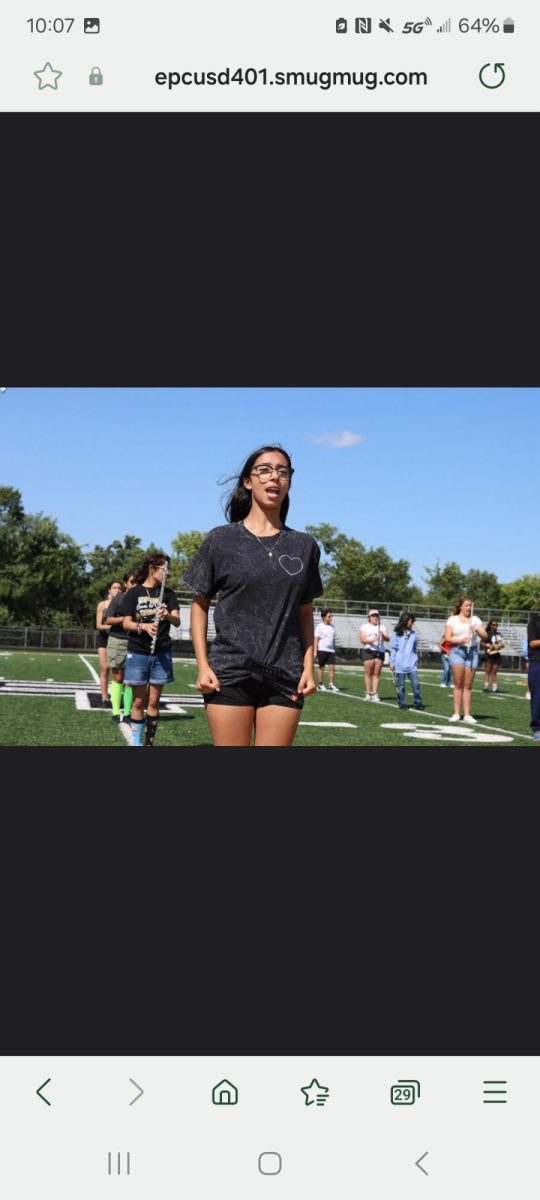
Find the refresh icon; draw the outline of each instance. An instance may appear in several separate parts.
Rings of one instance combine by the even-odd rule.
[[[505,82],[506,74],[504,68],[504,63],[487,63],[479,70],[479,80],[484,87],[491,89],[499,88]]]

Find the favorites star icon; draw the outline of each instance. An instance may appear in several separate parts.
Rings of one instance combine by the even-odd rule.
[[[318,1106],[323,1106],[329,1098],[329,1088],[319,1084],[318,1080],[314,1078],[311,1082],[311,1084],[301,1088],[301,1092],[304,1094],[306,1107],[315,1103]]]
[[[58,79],[62,76],[62,72],[53,68],[48,61],[41,70],[33,72],[35,76],[38,79],[39,91],[49,87],[54,90],[58,90]]]

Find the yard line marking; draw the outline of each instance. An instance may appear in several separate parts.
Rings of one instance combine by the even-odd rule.
[[[532,735],[523,733],[508,729],[493,726],[477,721],[476,728],[489,730],[507,735],[524,739],[530,742]],[[450,722],[450,717],[447,717],[443,714],[415,710],[415,719],[427,717]],[[341,691],[340,695],[346,698],[350,698],[354,700],[360,701],[364,698],[351,694],[347,694]],[[396,711],[396,704],[385,701],[378,701],[384,707],[388,707]]]
[[[81,710],[86,710],[90,709],[90,702],[87,693],[78,690],[75,694],[75,701],[76,709]]]
[[[82,654],[77,655],[82,661],[89,671],[95,681],[99,686],[100,682],[100,678],[99,676],[93,667],[88,661],[89,660]]]
[[[298,725],[303,726],[319,727],[328,728],[344,728],[357,729],[356,725],[346,722],[309,721],[300,721]]]

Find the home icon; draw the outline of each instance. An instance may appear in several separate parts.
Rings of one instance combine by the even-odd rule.
[[[235,1105],[238,1101],[238,1089],[229,1081],[224,1079],[214,1087],[212,1093],[212,1102],[216,1105]]]

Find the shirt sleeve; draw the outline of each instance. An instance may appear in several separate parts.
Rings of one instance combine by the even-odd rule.
[[[313,538],[305,588],[303,595],[299,601],[300,605],[309,603],[315,598],[322,595],[323,591],[323,587],[319,571],[319,564],[321,551],[317,542]]]
[[[137,590],[135,587],[126,592],[122,598],[121,615],[135,618],[137,607],[138,595],[135,594]]]
[[[212,533],[209,534],[190,562],[182,578],[182,582],[196,595],[210,599],[216,594],[216,574]]]
[[[168,611],[170,612],[179,608],[176,592],[172,589],[166,589],[164,595],[164,601],[167,605]]]
[[[393,633],[391,638],[390,647],[390,661],[392,665],[394,665],[397,653],[398,647],[398,639],[397,634]]]

